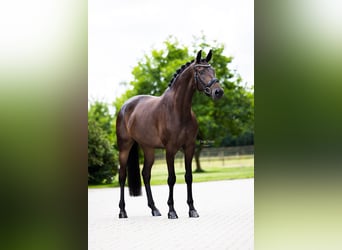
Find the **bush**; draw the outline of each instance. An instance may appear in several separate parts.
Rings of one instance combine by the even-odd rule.
[[[118,168],[117,163],[117,155],[107,133],[104,131],[96,121],[88,121],[88,184],[100,184],[105,182],[110,183],[113,181],[114,177],[117,173]]]

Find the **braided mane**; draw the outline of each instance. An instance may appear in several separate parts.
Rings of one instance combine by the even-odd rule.
[[[173,84],[178,76],[187,68],[195,61],[193,60],[191,61],[190,61],[181,66],[176,72],[173,76],[173,77],[169,83],[168,86],[171,87],[172,87]],[[206,61],[205,59],[201,59],[201,63],[205,63]]]
[[[173,77],[169,83],[168,86],[171,87],[175,81],[175,80],[186,68],[190,66],[190,64],[194,62],[194,60],[191,61],[184,64],[178,69],[177,70],[175,74],[174,73]]]

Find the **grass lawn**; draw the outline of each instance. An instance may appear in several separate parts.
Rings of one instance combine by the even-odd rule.
[[[254,178],[254,157],[252,154],[247,156],[233,156],[221,158],[201,158],[201,165],[204,172],[200,173],[193,173],[193,182],[201,182],[233,179]],[[151,185],[160,185],[167,184],[167,179],[168,175],[165,160],[157,160],[152,168]],[[184,176],[185,172],[183,159],[177,159],[175,162],[175,170],[177,179],[176,183],[185,183]],[[115,182],[111,184],[96,185],[88,186],[90,188],[115,187],[119,186],[116,175]],[[195,169],[195,164],[193,161],[193,169]]]

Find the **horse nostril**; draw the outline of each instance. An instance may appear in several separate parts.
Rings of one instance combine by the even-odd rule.
[[[215,89],[215,96],[217,97],[221,97],[223,94],[223,90],[221,89]]]

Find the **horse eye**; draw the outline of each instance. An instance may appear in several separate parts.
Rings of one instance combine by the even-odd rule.
[[[202,70],[199,72],[201,76],[202,75],[204,74],[204,70]]]

